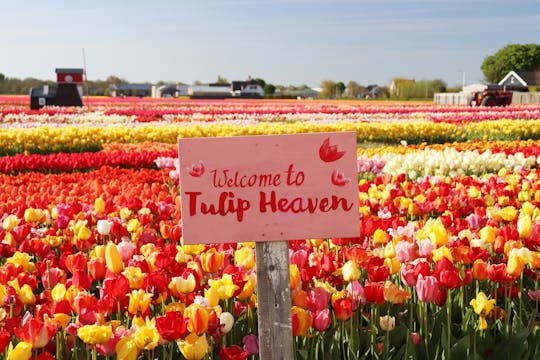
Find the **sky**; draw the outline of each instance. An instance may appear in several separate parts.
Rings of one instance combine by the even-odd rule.
[[[27,0],[23,1],[4,1],[0,8],[0,72],[9,77],[23,78],[30,77],[55,80],[55,68],[85,67],[88,80],[104,80],[112,74],[133,83],[166,81],[190,84],[196,81],[213,82],[220,76],[230,81],[259,78],[276,85],[304,85],[318,87],[323,79],[346,82],[353,80],[362,85],[376,84],[387,87],[393,77],[401,77],[421,80],[442,79],[450,86],[482,82],[484,77],[480,67],[485,57],[493,54],[508,44],[540,43],[540,0],[276,0],[174,0],[146,1],[96,0],[88,1],[70,0]]]

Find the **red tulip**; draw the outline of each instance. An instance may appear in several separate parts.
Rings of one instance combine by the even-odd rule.
[[[178,311],[171,311],[165,313],[165,315],[156,317],[156,327],[162,338],[167,341],[174,341],[184,336],[186,332],[187,328],[187,321],[189,320],[184,318],[182,312]]]
[[[0,332],[0,353],[3,353],[9,343],[10,343],[11,333],[4,329],[1,329]]]
[[[337,320],[344,321],[348,320],[351,316],[353,311],[352,310],[352,302],[351,298],[347,297],[345,298],[340,298],[334,301],[332,305],[334,310],[334,314],[335,314]]]
[[[219,358],[225,360],[243,360],[247,359],[248,354],[247,353],[243,348],[237,345],[233,345],[226,348],[221,348],[219,352]]]
[[[364,290],[366,301],[372,303],[380,304],[384,304],[385,301],[384,296],[384,282],[366,282],[364,286]]]
[[[56,332],[57,328],[55,324],[49,321],[44,322],[33,318],[31,314],[27,313],[23,318],[21,327],[14,329],[14,333],[20,340],[32,344],[33,349],[43,348],[49,343]]]

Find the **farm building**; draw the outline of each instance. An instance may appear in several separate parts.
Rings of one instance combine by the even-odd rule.
[[[62,106],[82,106],[84,75],[84,70],[81,68],[57,68],[55,71],[57,75],[57,87],[50,90],[48,86],[44,86],[42,89],[32,88],[30,91],[30,109],[38,109],[47,105]]]

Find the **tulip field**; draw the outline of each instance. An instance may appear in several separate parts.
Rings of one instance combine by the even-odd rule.
[[[84,107],[50,107],[30,111],[28,97],[0,96],[0,359],[79,359],[259,359],[255,244],[246,242],[206,245],[183,245],[179,193],[178,138],[350,131],[357,132],[358,198],[358,238],[290,239],[289,246],[292,334],[296,359],[540,359],[540,104],[492,108],[437,105],[426,102],[289,100],[215,100],[87,98]]]

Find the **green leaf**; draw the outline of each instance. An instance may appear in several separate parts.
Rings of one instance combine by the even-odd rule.
[[[457,341],[452,347],[450,351],[451,358],[458,359],[467,359],[468,357],[468,349],[472,348],[472,346],[470,346],[470,341],[469,336],[464,336],[464,337]]]

